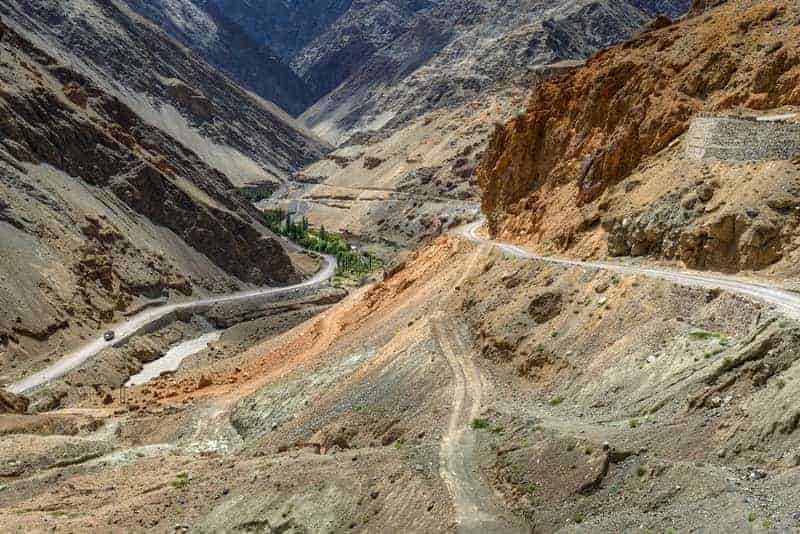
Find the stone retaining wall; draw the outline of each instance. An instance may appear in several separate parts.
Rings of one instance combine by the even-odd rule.
[[[693,119],[688,133],[687,156],[696,159],[711,159],[729,161],[788,160],[800,154],[800,123],[790,120],[779,120],[760,119],[753,117],[738,117],[701,115]]]

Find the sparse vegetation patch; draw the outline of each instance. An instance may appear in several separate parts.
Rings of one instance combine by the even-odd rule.
[[[189,486],[189,480],[188,473],[184,472],[177,474],[175,478],[169,484],[175,489],[182,490]]]
[[[337,257],[337,275],[342,276],[358,277],[365,276],[381,266],[381,262],[368,252],[360,251],[348,244],[344,238],[338,235],[327,231],[323,226],[317,231],[312,231],[309,227],[309,222],[305,217],[296,222],[291,215],[282,210],[264,210],[264,223],[274,232],[287,238],[303,247],[317,252],[331,255]]]
[[[471,421],[470,426],[473,430],[481,430],[489,428],[489,422],[485,419],[480,418],[476,418]]]

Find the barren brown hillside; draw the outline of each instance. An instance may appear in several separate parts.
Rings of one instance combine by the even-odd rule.
[[[526,112],[497,130],[478,175],[484,193],[483,206],[493,232],[519,233],[521,221],[535,220],[528,229],[536,233],[538,221],[597,199],[610,185],[620,182],[648,157],[658,153],[687,130],[690,118],[701,110],[716,111],[744,108],[761,111],[800,104],[800,7],[796,2],[784,0],[758,1],[732,0],[699,16],[674,24],[662,21],[629,42],[601,52],[589,61],[586,67],[536,87]],[[552,190],[569,186],[569,199],[561,196],[559,202],[551,202]],[[560,233],[563,240],[578,229],[579,218],[571,228]]]
[[[155,299],[234,289],[249,283],[261,285],[291,283],[300,277],[279,242],[259,224],[257,212],[235,190],[228,177],[207,164],[178,141],[142,120],[130,107],[85,76],[68,67],[12,27],[0,22],[0,263],[0,381],[5,382],[61,354],[64,347],[81,335],[103,328],[139,306]]]
[[[688,18],[673,22],[661,15],[630,41],[584,61],[560,61],[517,81],[499,92],[468,83],[477,92],[420,111],[375,132],[360,134],[271,193],[247,195],[262,208],[287,208],[258,214],[227,176],[194,149],[147,122],[139,109],[10,21],[0,29],[0,532],[337,533],[748,533],[800,532],[800,159],[800,3],[796,0],[696,0]],[[577,25],[541,24],[546,32],[513,31],[519,50],[536,51],[539,36],[565,37],[589,27],[610,29],[602,17],[616,11],[628,31],[597,34],[615,40],[644,25],[642,8],[689,7],[689,0],[485,1],[488,7],[545,9],[556,20],[578,8]],[[109,28],[104,8],[125,14],[120,0],[16,1],[12,4],[81,14],[103,32]],[[415,96],[398,84],[375,97],[402,107]],[[533,90],[528,110],[492,134],[492,121],[520,110]],[[495,70],[467,70],[454,62],[436,78],[469,71],[496,81]],[[491,239],[476,208],[476,166]],[[318,0],[286,2],[286,13],[317,9]],[[476,10],[470,21],[479,31],[503,27],[502,19],[489,26]],[[329,39],[315,39],[320,58],[334,57]],[[238,2],[241,15],[275,2]],[[154,2],[156,14],[191,0]],[[386,261],[376,268],[367,246],[384,251]],[[387,56],[410,41],[395,38]],[[79,43],[88,37],[68,20]],[[332,44],[359,42],[344,34]],[[513,58],[532,65],[534,55]]]
[[[733,294],[681,287],[662,281],[505,257],[487,246],[475,246],[455,237],[443,237],[410,257],[405,268],[383,282],[360,291],[311,320],[244,351],[223,345],[175,375],[46,414],[8,417],[1,421],[0,462],[7,490],[0,492],[0,522],[10,529],[45,530],[54,525],[67,533],[95,530],[231,532],[454,532],[469,524],[477,532],[614,532],[719,531],[788,531],[797,526],[798,494],[798,326],[768,307]]]

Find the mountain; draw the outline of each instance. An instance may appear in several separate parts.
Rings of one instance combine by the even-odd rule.
[[[285,252],[225,175],[125,102],[136,101],[89,63],[70,63],[60,48],[7,22],[0,32],[0,385],[41,367],[72,362],[63,349],[78,346],[92,355],[80,365],[22,395],[0,392],[0,525],[10,532],[281,532],[285,533],[796,532],[800,524],[800,160],[800,6],[796,0],[696,0],[686,17],[647,16],[643,7],[672,4],[632,2],[541,2],[542,16],[515,27],[516,12],[490,14],[492,22],[467,27],[414,70],[363,94],[378,102],[403,82],[419,98],[389,110],[387,120],[343,114],[338,148],[293,174],[273,195],[297,190],[289,204],[326,227],[310,234],[290,216],[282,230],[316,248],[335,249],[343,265],[374,263],[362,253],[364,241],[414,250],[368,274],[344,270],[327,287],[308,285],[246,303],[229,301],[139,322],[156,300],[297,280],[300,269],[316,266],[311,254]],[[117,31],[101,9],[111,4],[82,0],[67,7],[94,12],[92,31]],[[107,329],[138,331],[96,349],[95,335]],[[449,65],[460,80],[424,85]],[[289,12],[303,3],[295,0],[274,6]],[[620,43],[594,50],[618,31]],[[489,225],[478,220],[481,200]],[[335,225],[347,243],[326,231]]]
[[[767,156],[765,147],[786,133],[785,150],[793,147],[792,106],[800,106],[800,56],[796,6],[790,2],[730,1],[700,16],[673,24],[662,24],[622,45],[605,50],[588,61],[585,67],[535,87],[526,112],[496,130],[479,171],[483,208],[494,234],[539,244],[543,249],[564,249],[587,255],[648,255],[681,261],[692,267],[734,271],[774,267],[796,271],[797,244],[793,237],[797,223],[792,211],[797,204],[796,167],[784,157]],[[694,147],[709,144],[726,147],[734,154],[729,161],[700,157]],[[710,114],[705,123],[698,119],[700,113]],[[697,133],[687,132],[694,123]]]
[[[190,66],[197,66],[196,81],[225,82],[215,90],[231,92],[213,100],[168,90],[183,87],[176,79],[163,77],[148,98],[132,91],[154,77],[179,73],[162,63],[160,72],[138,70],[142,77],[126,78],[148,63],[105,53],[106,69],[118,67],[116,79],[99,82],[100,67],[61,53],[58,47],[51,48],[10,22],[0,25],[0,106],[4,119],[0,125],[0,299],[0,373],[6,379],[36,368],[87,333],[97,331],[132,309],[156,299],[233,290],[254,285],[280,285],[298,281],[298,273],[279,241],[258,223],[259,216],[224,173],[208,163],[235,153],[224,145],[239,128],[262,121],[260,139],[240,139],[242,149],[270,144],[270,153],[264,156],[285,166],[312,156],[318,145],[263,104],[181,51],[181,71],[188,76]],[[210,113],[206,131],[230,136],[212,141],[195,129],[186,143],[152,124],[155,108],[142,114],[144,107],[173,94],[188,118]],[[100,14],[112,4],[98,4],[86,14],[95,30],[104,30],[106,40],[120,37],[118,24],[111,19],[101,24]],[[62,35],[66,42],[79,42],[78,25],[54,19],[52,32],[61,24],[73,28],[72,36]],[[100,47],[87,32],[80,40],[84,49],[99,53]],[[255,162],[236,152],[254,170],[246,176],[254,179],[264,172]],[[170,41],[152,46],[163,54],[181,50]],[[192,146],[223,151],[220,155],[194,153]],[[168,120],[190,120],[173,107]],[[20,16],[11,3],[2,4],[0,11]],[[234,106],[241,104],[250,115],[234,116]],[[24,19],[30,23],[42,11],[28,10]],[[222,124],[217,117],[234,117],[233,126]],[[137,85],[121,87],[123,78]],[[162,56],[147,54],[147,62]]]
[[[338,142],[360,129],[381,127],[399,112],[394,108],[412,107],[403,116],[411,116],[421,107],[440,101],[446,103],[451,93],[474,94],[491,82],[499,67],[518,68],[542,61],[545,53],[565,59],[585,56],[587,51],[623,39],[646,19],[659,13],[674,17],[686,12],[690,0],[628,0],[621,2],[575,0],[554,3],[537,0],[507,0],[455,1],[442,4],[421,0],[363,0],[356,2],[297,2],[209,0],[244,29],[254,41],[266,43],[279,54],[312,89],[320,101],[303,115],[303,119],[329,141]],[[541,41],[525,36],[544,20],[551,20],[554,25],[544,29],[550,36],[540,33]],[[573,12],[582,21],[568,20]]]
[[[538,66],[563,60],[583,59],[598,49],[626,38],[646,23],[659,6],[670,5],[669,14],[685,12],[686,2],[656,3],[647,12],[633,2],[575,1],[554,3],[523,0],[485,1],[479,2],[453,2],[421,11],[408,23],[408,28],[366,59],[359,69],[303,114],[302,119],[319,134],[335,143],[359,131],[377,130],[399,124],[433,109],[460,104],[493,88],[509,84],[513,79]]]
[[[106,91],[115,95],[149,123],[162,129],[199,155],[208,164],[224,172],[239,185],[279,180],[319,157],[328,147],[305,130],[280,109],[236,84],[194,53],[174,40],[151,22],[135,13],[120,0],[105,0],[52,2],[47,0],[11,0],[0,5],[0,14],[12,21],[32,40],[52,50],[66,63],[74,66]]]
[[[583,58],[600,48],[625,38],[659,13],[674,19],[687,11],[691,0],[626,0],[618,3],[601,0],[567,0],[555,3],[538,0],[459,0],[442,5],[426,0],[303,1],[290,3],[265,0],[243,2],[223,0],[126,0],[127,4],[238,81],[286,108],[327,140],[337,145],[355,133],[401,124],[432,109],[460,103],[494,86],[507,85],[511,77],[543,63]],[[262,69],[254,59],[254,55],[269,58]]]
[[[140,15],[150,20],[161,29],[237,82],[265,99],[274,103],[294,116],[299,114],[315,101],[313,92],[265,42],[257,42],[238,24],[226,16],[225,11],[213,2],[194,0],[126,0],[124,4]]]
[[[272,0],[257,0],[246,2],[231,0],[192,0],[207,11],[220,13],[246,32],[248,39],[274,50],[302,79],[314,100],[324,96],[351,75],[356,73],[368,58],[410,28],[416,13],[436,4],[426,0],[393,0],[377,2],[373,0],[307,0],[289,3]]]
[[[418,25],[418,18],[425,16],[436,4],[427,0],[393,0],[385,1],[364,0],[355,2],[319,34],[292,55],[291,64],[294,69],[313,89],[318,97],[328,95],[342,83],[354,76],[362,75],[371,58],[396,42]],[[444,27],[431,25],[427,30],[431,33],[424,38],[435,42],[438,34],[449,31]],[[396,77],[403,75],[407,66],[386,65],[388,73]],[[436,22],[447,23],[443,20]]]
[[[408,30],[371,56],[359,70],[301,116],[319,135],[341,144],[333,153],[302,170],[301,183],[282,205],[294,209],[299,205],[313,223],[348,234],[372,246],[374,252],[389,260],[436,234],[475,215],[480,197],[475,171],[497,121],[504,122],[523,111],[528,93],[540,83],[575,68],[602,47],[631,36],[653,20],[651,15],[665,9],[674,16],[690,6],[685,2],[618,2],[586,1],[557,3],[510,1],[501,5],[491,2],[450,2],[446,7],[419,10]]]
[[[290,62],[306,44],[323,34],[356,3],[352,0],[301,0],[290,2],[279,0],[251,0],[244,2],[236,0],[210,0],[232,20],[244,28],[252,38],[267,44],[279,54],[286,62]],[[373,5],[378,2],[368,0],[362,5]]]

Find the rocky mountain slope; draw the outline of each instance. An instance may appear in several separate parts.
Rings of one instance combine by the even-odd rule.
[[[178,141],[145,121],[125,102],[7,25],[0,25],[0,103],[3,119],[0,126],[0,280],[0,372],[5,380],[33,370],[84,333],[95,332],[124,313],[158,298],[233,289],[246,284],[283,284],[298,280],[298,274],[279,242],[258,225],[254,210],[235,190],[228,177],[212,167]]]
[[[199,155],[206,163],[224,172],[239,184],[274,181],[291,173],[320,156],[326,148],[324,144],[304,130],[279,108],[240,87],[188,49],[172,39],[163,31],[118,0],[53,2],[42,0],[13,0],[0,5],[0,14],[12,20],[32,39],[45,48],[52,48],[57,55],[106,91],[115,95],[147,122],[162,129]]]
[[[387,258],[476,213],[479,196],[474,172],[496,121],[506,121],[523,110],[528,91],[543,80],[574,67],[600,47],[627,37],[651,20],[649,14],[664,9],[673,15],[688,7],[684,2],[618,3],[583,1],[558,3],[514,2],[501,9],[489,2],[454,3],[417,12],[415,26],[372,55],[361,69],[302,115],[322,135],[345,141],[334,153],[301,171],[301,183],[282,205],[294,209],[298,207],[316,224],[345,231],[372,245],[375,252]]]
[[[208,0],[244,28],[255,41],[267,43],[282,56],[322,101],[304,115],[304,119],[329,140],[334,142],[355,131],[354,125],[363,117],[363,126],[381,126],[402,109],[408,117],[418,114],[419,108],[450,99],[462,92],[472,94],[486,87],[496,75],[541,61],[543,53],[564,59],[585,56],[587,52],[624,38],[646,18],[661,13],[674,18],[689,8],[689,0],[639,0],[620,2],[573,0],[553,3],[534,0],[449,2],[445,5],[425,0],[353,1],[324,2],[310,1],[288,3],[265,0],[244,3],[225,0]],[[531,35],[533,26],[549,20],[537,35]],[[378,118],[385,110],[389,115]]]
[[[412,26],[417,13],[436,5],[426,0],[391,0],[385,1],[365,0],[305,1],[288,3],[271,0],[259,0],[244,3],[230,0],[206,0],[213,3],[244,28],[252,38],[265,42],[279,53],[312,90],[316,98],[322,97],[351,75],[360,70],[367,59],[405,32]]]
[[[256,41],[240,26],[229,18],[221,7],[211,1],[171,0],[126,0],[126,5],[139,14],[153,22],[162,30],[195,52],[208,62],[227,74],[236,81],[265,99],[274,103],[291,114],[297,116],[316,100],[311,90],[266,43]]]
[[[232,20],[241,26],[254,38],[266,43],[288,62],[307,44],[324,33],[355,4],[363,6],[373,5],[378,2],[367,1],[356,3],[351,0],[303,0],[295,2],[285,2],[278,0],[253,0],[246,2],[234,0],[211,0]]]
[[[686,6],[682,1],[666,3],[588,1],[584,0],[553,3],[523,0],[501,3],[489,0],[481,2],[454,2],[420,11],[410,22],[408,28],[366,59],[359,69],[302,115],[305,122],[325,138],[335,142],[363,130],[378,130],[388,125],[399,124],[433,109],[461,104],[494,88],[509,84],[517,76],[537,66],[562,60],[585,58],[599,48],[625,39],[644,24],[658,9],[667,7],[670,15],[682,13]]]
[[[484,207],[493,233],[534,243],[548,250],[573,248],[581,254],[647,254],[682,260],[691,266],[733,270],[763,268],[792,255],[797,245],[794,241],[797,167],[788,161],[733,162],[698,161],[687,155],[685,133],[699,112],[791,116],[792,106],[800,106],[800,34],[798,5],[785,1],[730,1],[701,15],[676,24],[663,23],[627,42],[599,53],[584,68],[535,87],[527,112],[497,130],[479,172]],[[753,254],[750,250],[771,250],[767,255]]]
[[[0,519],[8,528],[94,530],[110,523],[121,530],[247,531],[273,529],[303,532],[456,532],[468,524],[483,532],[544,532],[791,531],[797,528],[798,493],[798,322],[736,294],[682,287],[653,279],[525,261],[445,236],[416,253],[391,278],[356,293],[316,317],[242,352],[220,345],[177,373],[120,393],[88,397],[66,410],[0,420],[0,464],[9,490],[0,493]]]
[[[796,94],[799,7],[791,0],[733,0],[676,24],[658,18],[649,29],[581,64],[552,65],[522,80],[535,90],[528,112],[499,127],[487,149],[492,117],[512,115],[525,96],[517,85],[479,95],[464,105],[436,108],[402,125],[363,135],[295,176],[332,219],[342,219],[352,196],[371,204],[360,213],[401,235],[404,218],[421,231],[445,222],[412,216],[434,199],[468,201],[475,196],[472,169],[477,163],[492,232],[539,250],[576,255],[647,255],[647,260],[620,260],[617,269],[541,259],[513,247],[499,247],[462,230],[428,240],[380,280],[344,295],[342,290],[302,291],[281,301],[211,309],[106,351],[33,395],[27,412],[0,415],[0,523],[7,530],[234,532],[792,532],[800,528],[800,300],[797,294],[800,194],[798,163],[786,155],[799,145]],[[139,297],[203,286],[195,280],[234,284],[272,273],[295,276],[273,239],[256,240],[259,229],[225,177],[164,133],[144,123],[124,103],[7,27],[0,30],[0,273],[33,271],[0,288],[0,320],[13,322],[1,348],[18,352],[34,317],[58,308],[70,327],[99,329],[103,318],[88,314],[147,303]],[[215,329],[218,341],[186,357],[176,370],[127,389],[119,386],[176,341]],[[656,259],[676,259],[675,253],[691,267],[738,270],[766,266],[773,270],[743,277],[652,268]],[[0,393],[0,411],[23,412],[28,400]],[[221,253],[207,247],[230,242]]]
[[[127,0],[127,4],[246,85],[275,100],[294,114],[320,99],[302,114],[302,120],[327,140],[337,145],[356,132],[380,130],[388,125],[399,126],[433,109],[462,104],[490,89],[509,84],[513,78],[537,65],[562,60],[585,58],[599,48],[626,38],[657,13],[675,18],[688,10],[690,0],[628,0],[619,3],[600,0],[569,0],[553,3],[534,0],[450,2],[445,6],[421,0],[315,2],[307,1],[289,4],[267,0],[243,3],[220,0],[161,0],[155,3]],[[251,59],[258,45],[276,51],[302,80],[303,88],[287,72],[282,63],[273,57],[259,70]]]

